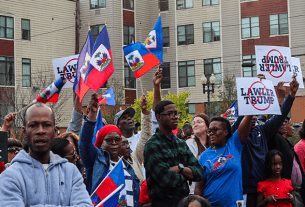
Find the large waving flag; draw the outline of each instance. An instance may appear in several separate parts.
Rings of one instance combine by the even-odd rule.
[[[74,83],[73,88],[75,93],[79,96],[80,102],[82,102],[82,100],[87,92],[88,92],[89,88],[88,86],[84,84],[84,82],[88,68],[91,58],[93,46],[94,44],[93,38],[90,28],[89,30],[87,38],[87,39],[79,55],[77,65],[76,74]]]
[[[104,27],[97,38],[93,48],[93,52],[88,69],[85,79],[85,84],[94,91],[97,91],[109,78],[113,73],[114,71],[112,56],[110,44],[107,30],[107,26],[105,25]]]
[[[124,186],[125,184],[125,179],[123,166],[122,159],[120,159],[113,168],[103,180],[100,184],[96,189],[92,195],[95,193],[99,198],[101,200],[103,200],[120,186],[123,184]],[[120,192],[116,192],[110,199],[106,201],[103,205],[108,207],[111,206],[118,206],[119,200]],[[94,197],[93,202],[93,203],[97,203],[97,199],[95,198]],[[125,203],[124,200],[123,203]]]
[[[97,119],[95,127],[93,136],[92,143],[94,146],[96,139],[96,137],[99,131],[103,126],[102,114],[101,113],[100,108],[98,108],[98,112]]]
[[[127,61],[130,67],[136,78],[139,78],[151,69],[157,65],[161,64],[160,63],[159,59],[153,54],[141,43],[134,43],[136,44],[131,44],[127,46],[123,47],[123,50]]]
[[[224,118],[228,115],[235,115],[233,116],[238,117],[237,110],[237,100],[235,100],[232,104],[227,110],[224,114],[223,116]]]
[[[163,38],[162,27],[161,16],[159,13],[159,17],[155,25],[152,30],[149,34],[147,38],[144,43],[145,47],[149,49],[159,60],[162,65],[163,63]]]
[[[67,80],[64,78],[60,78],[55,81],[49,86],[41,93],[38,96],[34,101],[33,99],[33,103],[40,102],[45,103],[49,102],[52,103],[56,103],[58,100],[59,94],[62,87],[63,87]]]
[[[113,88],[111,87],[110,89],[105,92],[102,96],[98,98],[98,103],[101,104],[105,104],[109,105],[116,106],[116,104],[114,94]]]

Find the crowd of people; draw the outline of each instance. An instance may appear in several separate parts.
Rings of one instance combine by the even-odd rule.
[[[25,110],[23,133],[26,141],[22,143],[14,138],[8,138],[8,161],[5,165],[5,169],[0,176],[0,206],[87,206],[98,205],[101,200],[95,192],[97,188],[111,170],[122,160],[125,184],[124,189],[119,192],[118,206],[184,207],[189,206],[214,207],[257,206],[290,206],[303,207],[305,200],[305,178],[304,174],[305,160],[305,123],[299,131],[300,142],[294,146],[288,138],[292,136],[294,131],[291,120],[288,115],[293,103],[299,85],[294,76],[289,88],[289,94],[285,98],[285,88],[282,81],[277,85],[277,93],[282,115],[269,116],[267,120],[264,115],[258,118],[254,115],[240,116],[232,123],[222,116],[210,117],[205,114],[195,115],[192,123],[185,123],[180,133],[176,134],[172,132],[178,127],[179,113],[171,100],[161,100],[160,85],[162,78],[162,71],[160,67],[153,77],[154,97],[152,109],[147,108],[148,102],[144,94],[141,98],[141,123],[134,123],[135,108],[129,107],[115,114],[114,125],[104,122],[104,126],[94,135],[98,109],[98,94],[93,94],[85,112],[82,111],[82,105],[76,95],[72,117],[66,132],[59,134],[55,122],[55,115],[50,107],[42,103],[34,104]],[[16,113],[6,115],[1,131],[8,131],[14,122]],[[264,78],[261,74],[258,78]],[[137,130],[141,125],[141,131]]]

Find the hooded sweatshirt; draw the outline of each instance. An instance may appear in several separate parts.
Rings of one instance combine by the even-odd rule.
[[[38,161],[30,156],[22,149],[15,158],[11,161],[11,166],[0,175],[0,202],[3,207],[9,206],[28,207],[41,207],[46,206],[50,207],[61,206],[72,206],[83,207],[92,206],[90,198],[85,188],[82,177],[76,166],[57,155],[50,152],[50,162],[48,168],[45,170],[43,165]]]

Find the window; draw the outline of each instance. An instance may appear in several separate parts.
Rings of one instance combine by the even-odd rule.
[[[0,85],[10,86],[14,86],[15,85],[14,68],[14,58],[12,57],[6,57],[0,56]]]
[[[4,38],[13,39],[14,37],[14,21],[13,17],[1,16],[0,17],[0,38]]]
[[[22,61],[22,86],[25,87],[31,87],[31,61],[32,60],[23,58]]]
[[[105,8],[106,6],[106,0],[90,0],[90,9]]]
[[[159,0],[159,7],[160,11],[168,11],[168,0]]]
[[[123,0],[123,8],[125,9],[134,10],[134,0]]]
[[[188,87],[195,86],[195,61],[191,60],[193,61],[182,61],[178,63],[179,87]]]
[[[163,63],[161,66],[161,67],[163,70],[162,74],[163,76],[161,83],[161,89],[171,88],[169,87],[171,87],[170,78],[170,64],[168,61],[167,63]]]
[[[186,107],[188,107],[187,112],[185,113],[189,114],[194,115],[192,116],[196,115],[196,105],[192,103],[188,103],[187,105],[186,103]]]
[[[124,83],[126,88],[136,88],[136,79],[134,75],[127,62],[124,62],[124,78],[125,82]]]
[[[170,46],[169,31],[169,27],[164,27],[162,28],[163,38],[163,47],[169,47]]]
[[[22,40],[30,40],[30,20],[22,19],[21,22],[22,36]]]
[[[189,8],[193,8],[193,0],[177,0],[177,10],[185,9]]]
[[[220,41],[220,24],[218,20],[217,22],[213,22],[203,23],[203,41],[204,43],[216,41]]]
[[[218,5],[219,3],[219,1],[217,0],[203,0],[202,3],[203,6],[212,5]]]
[[[178,45],[183,45],[194,44],[194,25],[192,24],[190,25],[178,26]]]
[[[288,28],[288,14],[286,13],[282,13],[280,14],[276,14],[270,15],[270,35],[280,35],[287,34],[289,33]]]
[[[96,40],[100,32],[101,32],[105,25],[103,24],[99,24],[101,25],[97,25],[91,26],[91,30],[94,41]]]
[[[220,84],[222,83],[221,68],[221,58],[216,58],[212,59],[208,59],[204,60],[204,74],[208,80],[213,72],[216,78],[216,83],[214,84]]]
[[[242,38],[247,38],[258,37],[260,36],[259,21],[259,17],[258,16],[254,17],[242,18]]]
[[[124,42],[124,45],[129,45],[131,42],[131,37],[133,37],[135,43],[135,30],[133,26],[123,25]]]
[[[255,77],[257,74],[257,70],[256,65],[255,65],[251,67],[243,67],[243,77]],[[251,63],[251,62],[255,64],[256,63],[256,56],[254,55],[243,55],[243,63]]]
[[[4,122],[4,118],[6,115],[15,111],[14,106],[14,105],[4,103],[0,103],[0,125],[2,126]]]

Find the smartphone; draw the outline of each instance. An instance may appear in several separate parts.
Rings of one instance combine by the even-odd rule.
[[[291,199],[289,198],[274,198],[278,201],[289,201]]]

